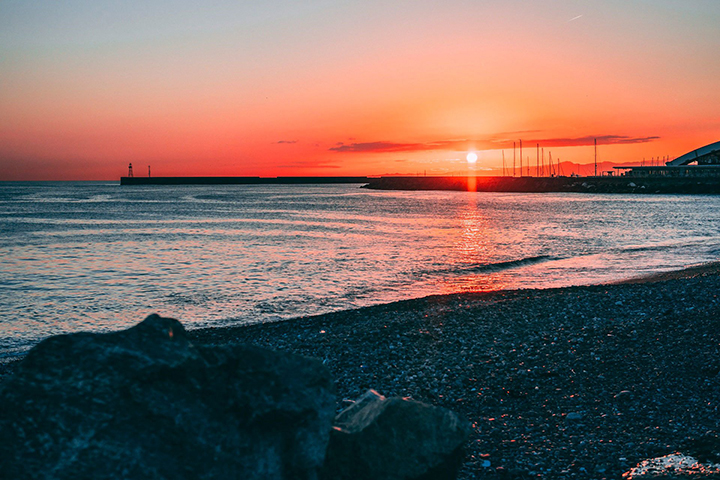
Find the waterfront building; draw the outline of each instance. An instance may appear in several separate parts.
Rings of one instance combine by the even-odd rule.
[[[720,141],[705,146],[687,153],[668,162],[664,165],[650,166],[618,166],[614,167],[621,176],[642,177],[720,177]]]

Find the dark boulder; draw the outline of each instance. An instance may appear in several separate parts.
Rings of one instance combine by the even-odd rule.
[[[336,417],[328,448],[326,462],[322,477],[327,479],[422,480],[455,478],[463,456],[463,448],[469,434],[469,424],[449,410],[397,397],[387,399],[371,390]]]
[[[138,325],[123,332],[104,334],[80,333],[49,338],[36,346],[0,387],[0,464],[5,478],[91,479],[100,478],[168,479],[248,479],[315,478],[324,458],[335,405],[333,382],[327,369],[318,360],[246,346],[203,347],[191,345],[179,321],[152,315]]]

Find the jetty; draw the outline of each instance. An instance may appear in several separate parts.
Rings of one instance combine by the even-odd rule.
[[[145,177],[125,176],[120,178],[120,185],[242,185],[258,185],[285,184],[289,185],[300,184],[367,184],[373,177],[361,176],[336,176],[330,177],[312,176],[265,177],[253,176],[190,176],[168,177]]]
[[[556,192],[666,194],[720,194],[720,176],[695,177],[649,176],[643,171],[643,175],[631,176],[579,176],[537,177],[525,176],[521,177],[503,176],[391,176],[371,177],[367,176],[347,177],[159,177],[121,177],[120,185],[129,186],[217,185],[270,185],[357,184],[364,188],[378,190],[451,190],[456,191],[533,193]]]
[[[643,177],[625,176],[521,177],[499,176],[389,176],[372,179],[363,188],[382,190],[444,190],[486,192],[508,192],[531,193],[560,192],[600,193],[676,194],[720,194],[720,177],[659,177],[647,176]]]

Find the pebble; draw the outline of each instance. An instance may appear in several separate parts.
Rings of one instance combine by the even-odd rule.
[[[631,398],[633,393],[628,390],[622,390],[614,396],[615,399],[620,400],[626,400]]]

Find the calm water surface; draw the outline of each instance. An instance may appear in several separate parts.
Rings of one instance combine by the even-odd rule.
[[[541,288],[606,282],[716,260],[720,251],[720,196],[656,196],[439,192],[385,192],[360,189],[358,185],[320,186],[217,186],[121,187],[115,183],[0,183],[0,358],[16,356],[47,335],[84,330],[104,331],[124,328],[155,312],[182,320],[189,327],[267,321],[339,310],[440,293],[509,288]]]

